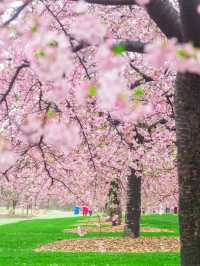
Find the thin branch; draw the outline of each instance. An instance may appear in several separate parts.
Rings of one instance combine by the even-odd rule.
[[[48,5],[44,4],[43,0],[40,0],[44,5],[48,11],[53,17],[59,25],[64,34],[67,38],[68,39],[71,46],[72,52],[73,50],[74,49],[74,51],[79,61],[79,62],[82,66],[85,72],[88,79],[92,79],[91,78],[87,69],[87,68],[83,62],[83,61],[77,52],[78,52],[78,50],[74,48],[73,42],[72,41],[73,39],[71,35],[70,37],[70,35],[66,30],[64,26],[58,18],[50,8]]]
[[[10,18],[5,22],[4,22],[2,27],[8,26],[11,22],[15,20],[20,14],[33,0],[28,0],[30,1],[26,1],[24,4],[17,8],[16,12],[10,17],[12,18]]]
[[[92,153],[91,147],[85,132],[84,129],[83,125],[80,119],[77,115],[74,109],[71,105],[69,101],[67,100],[66,99],[67,107],[71,109],[74,115],[74,117],[78,123],[81,129],[82,134],[87,145],[90,156],[90,159],[92,163],[94,169],[96,172],[96,165],[95,167],[94,157]]]
[[[141,41],[137,40],[138,41],[130,40],[122,40],[113,45],[113,47],[117,46],[118,45],[122,45],[127,52],[141,53],[141,54],[145,53],[145,46],[149,43],[145,43]]]
[[[120,137],[121,141],[122,142],[126,144],[129,148],[131,150],[135,150],[133,143],[127,142],[123,135],[123,133],[121,133],[117,126],[117,125],[114,119],[112,118],[110,113],[108,112],[107,120],[116,131],[118,136]]]
[[[24,62],[24,63],[17,67],[17,68],[14,75],[11,80],[9,84],[9,86],[5,93],[2,96],[0,100],[0,104],[2,104],[6,99],[6,98],[10,93],[16,81],[19,74],[20,74],[21,70],[30,66],[28,62]]]
[[[48,169],[48,165],[46,159],[45,153],[42,147],[43,141],[43,137],[42,135],[38,144],[38,147],[41,153],[42,159],[43,159],[43,163],[45,171],[50,179],[51,179],[51,187],[54,183],[55,180],[56,182],[61,184],[71,193],[79,200],[82,202],[84,201],[75,193],[73,191],[69,186],[67,186],[65,182],[59,179],[52,175],[49,168]]]
[[[95,4],[109,6],[123,6],[123,5],[125,6],[136,5],[136,4],[135,0],[86,0],[87,3],[91,4]],[[73,1],[79,1],[77,0],[71,0],[71,1],[75,2]]]

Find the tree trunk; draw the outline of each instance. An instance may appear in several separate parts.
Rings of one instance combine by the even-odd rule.
[[[26,210],[26,214],[28,217],[29,211],[29,204],[27,204]]]
[[[126,223],[124,230],[125,235],[128,236],[135,238],[139,237],[140,233],[140,226],[141,206],[141,177],[137,177],[135,170],[131,168],[131,173],[128,177],[127,192],[127,202],[125,223]]]
[[[178,74],[176,82],[175,105],[176,119],[176,128],[177,140],[178,156],[177,154],[178,164],[179,192],[179,218],[181,238],[181,266],[200,266],[200,76],[186,73],[188,74]]]
[[[121,224],[122,217],[122,213],[120,199],[120,183],[119,179],[115,178],[111,181],[110,186],[110,188],[108,194],[108,200],[106,204],[106,209],[107,213],[110,217],[110,220],[113,221],[113,217],[117,215],[118,216],[117,223],[114,225],[119,224],[117,225]]]
[[[15,214],[17,203],[17,201],[16,200],[12,200],[12,215],[16,215]]]
[[[10,201],[9,200],[6,204],[6,208],[9,212],[10,205]]]

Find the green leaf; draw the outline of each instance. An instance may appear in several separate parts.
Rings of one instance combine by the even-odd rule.
[[[113,53],[118,54],[116,55],[120,55],[126,50],[124,45],[122,44],[116,44],[118,45],[114,45],[112,48]]]
[[[143,88],[139,86],[135,88],[134,91],[134,96],[137,97],[142,97],[144,93],[143,89],[141,89]]]
[[[58,42],[55,40],[51,40],[53,41],[49,41],[48,46],[52,48],[54,48],[58,46]]]
[[[35,25],[31,27],[31,32],[34,32],[32,33],[37,32],[37,26]]]
[[[96,88],[94,85],[92,85],[88,87],[87,91],[90,96],[95,96],[96,94],[97,89]]]
[[[189,58],[190,56],[188,52],[182,48],[178,48],[180,49],[177,49],[176,53],[178,57],[183,58]]]
[[[38,57],[45,57],[45,55],[46,55],[44,50],[40,49],[39,49],[35,52],[35,56]]]
[[[50,119],[51,118],[55,116],[56,114],[56,113],[53,108],[50,107],[48,110],[47,115]]]

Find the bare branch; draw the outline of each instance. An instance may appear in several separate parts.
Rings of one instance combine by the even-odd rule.
[[[16,12],[12,15],[12,17],[5,22],[3,23],[3,27],[8,26],[12,21],[16,19],[23,10],[34,0],[29,0],[24,3],[24,4],[17,8]]]
[[[39,142],[38,145],[39,150],[40,150],[43,161],[44,169],[47,174],[47,175],[51,180],[51,186],[53,185],[55,181],[58,183],[62,184],[67,190],[79,200],[82,202],[84,201],[75,193],[73,191],[64,181],[59,179],[52,175],[48,166],[46,159],[45,153],[42,146],[43,142],[43,137],[41,137]]]
[[[96,167],[95,165],[94,158],[91,148],[91,146],[88,140],[86,133],[85,133],[83,125],[80,119],[77,115],[74,109],[71,105],[69,101],[67,100],[66,99],[67,107],[71,109],[74,115],[75,120],[76,120],[79,125],[83,136],[86,144],[87,144],[88,149],[90,156],[90,160],[92,163],[94,169],[96,172]]]
[[[5,101],[7,96],[8,96],[12,89],[14,85],[16,80],[17,80],[18,75],[20,74],[21,70],[30,66],[28,62],[24,62],[24,63],[17,67],[16,71],[9,84],[9,86],[5,93],[2,96],[0,100],[0,104],[1,104]]]

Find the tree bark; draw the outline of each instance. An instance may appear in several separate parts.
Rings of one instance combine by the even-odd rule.
[[[178,164],[179,192],[179,218],[181,238],[181,266],[200,266],[200,76],[188,73],[182,74],[177,74],[175,98],[176,127],[178,155],[177,154]],[[200,0],[179,0],[181,24],[182,22],[183,39],[184,41],[193,43],[195,47],[200,47],[200,36],[199,32],[200,26],[200,17],[197,11]]]
[[[175,37],[176,38],[180,41],[182,41],[182,34],[181,27],[180,18],[179,14],[173,6],[170,0],[155,0],[148,2],[150,3],[146,5],[146,9],[150,17],[157,25],[164,34],[169,38]],[[130,6],[133,5],[137,5],[137,2],[134,0],[86,0],[87,3],[94,4],[106,5],[107,6],[111,5],[122,6],[126,5]],[[71,0],[74,1],[78,1],[76,0]]]
[[[111,181],[110,186],[110,187],[108,195],[108,201],[106,205],[107,212],[111,219],[111,222],[113,218],[116,214],[118,217],[117,225],[121,224],[122,217],[122,213],[120,201],[120,194],[119,196],[120,188],[120,184],[119,179],[115,178]]]
[[[15,214],[17,203],[17,201],[16,200],[12,200],[12,215],[16,215]]]
[[[139,237],[140,233],[140,226],[141,206],[141,177],[140,177],[136,175],[136,171],[132,168],[131,169],[131,173],[128,177],[127,192],[127,202],[125,224],[124,232],[126,236],[130,236],[134,238],[135,238]]]
[[[200,3],[200,1],[198,0],[179,0],[180,10],[180,16],[182,24],[183,38],[184,42],[192,42],[196,47],[200,47],[200,36],[199,32],[200,26],[200,17],[198,12],[197,11],[198,6]]]
[[[181,22],[180,17],[177,11],[173,6],[171,2],[172,1],[164,0],[154,0],[149,2],[146,7],[148,13],[151,18],[157,25],[164,34],[169,38],[177,38],[177,40],[181,42],[182,40]]]
[[[181,238],[181,266],[200,266],[200,76],[187,73],[186,74],[177,74],[176,86],[175,101],[176,125],[177,143],[178,153],[177,157],[178,161],[179,195],[179,218]]]

